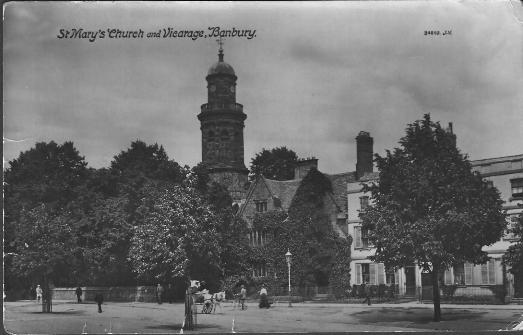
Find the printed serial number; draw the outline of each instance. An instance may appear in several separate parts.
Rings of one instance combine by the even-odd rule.
[[[439,36],[452,35],[452,30],[444,30],[443,32],[439,30],[425,30],[424,33],[425,37],[427,35]]]

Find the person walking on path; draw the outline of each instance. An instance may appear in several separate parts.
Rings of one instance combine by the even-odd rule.
[[[162,304],[162,297],[164,290],[164,289],[161,284],[158,283],[156,289],[156,294],[157,302],[158,304]]]
[[[240,296],[239,298],[241,303],[241,309],[244,310],[245,308],[245,301],[247,296],[247,292],[244,285],[241,285]]]
[[[78,286],[75,291],[77,298],[77,302],[80,303],[82,302],[81,298],[82,294],[82,290],[80,286]]]
[[[101,306],[103,303],[104,297],[103,299],[103,294],[100,292],[98,292],[95,296],[95,298],[94,299],[98,306],[98,313],[102,313],[102,309]]]
[[[370,284],[369,286],[367,282],[364,282],[363,285],[363,290],[365,298],[364,302],[363,302],[365,305],[366,301],[370,307],[371,304],[371,299],[370,294],[371,296],[370,288]]]
[[[269,301],[268,303],[267,293],[268,295],[265,285],[262,285],[262,287],[259,293],[260,295],[259,309],[260,308],[269,308],[270,306]]]
[[[36,290],[36,294],[37,302],[41,302],[39,301],[41,300],[43,295],[43,291],[40,285],[37,285]]]

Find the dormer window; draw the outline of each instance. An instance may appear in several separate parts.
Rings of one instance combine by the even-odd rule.
[[[267,210],[267,201],[259,201],[257,202],[256,203],[256,211],[259,212],[266,212]]]

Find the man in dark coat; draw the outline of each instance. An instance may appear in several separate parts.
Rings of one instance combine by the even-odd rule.
[[[78,286],[75,291],[77,298],[77,302],[80,303],[82,302],[81,298],[82,294],[82,290],[80,286]]]
[[[363,285],[363,290],[365,299],[363,303],[365,303],[367,302],[370,307],[371,303],[371,294],[370,290],[371,288],[368,282],[364,282]]]
[[[103,299],[103,294],[100,292],[98,292],[95,296],[94,300],[97,302],[98,306],[98,313],[102,313],[102,309],[101,306],[103,303],[104,297]]]

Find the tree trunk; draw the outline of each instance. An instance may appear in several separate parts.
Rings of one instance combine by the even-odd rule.
[[[49,281],[46,275],[44,275],[43,284],[42,308],[42,313],[51,313],[52,311],[52,293]]]
[[[441,319],[440,299],[439,280],[439,272],[440,268],[439,264],[433,264],[432,275],[433,296],[434,312],[434,321],[438,323]]]

